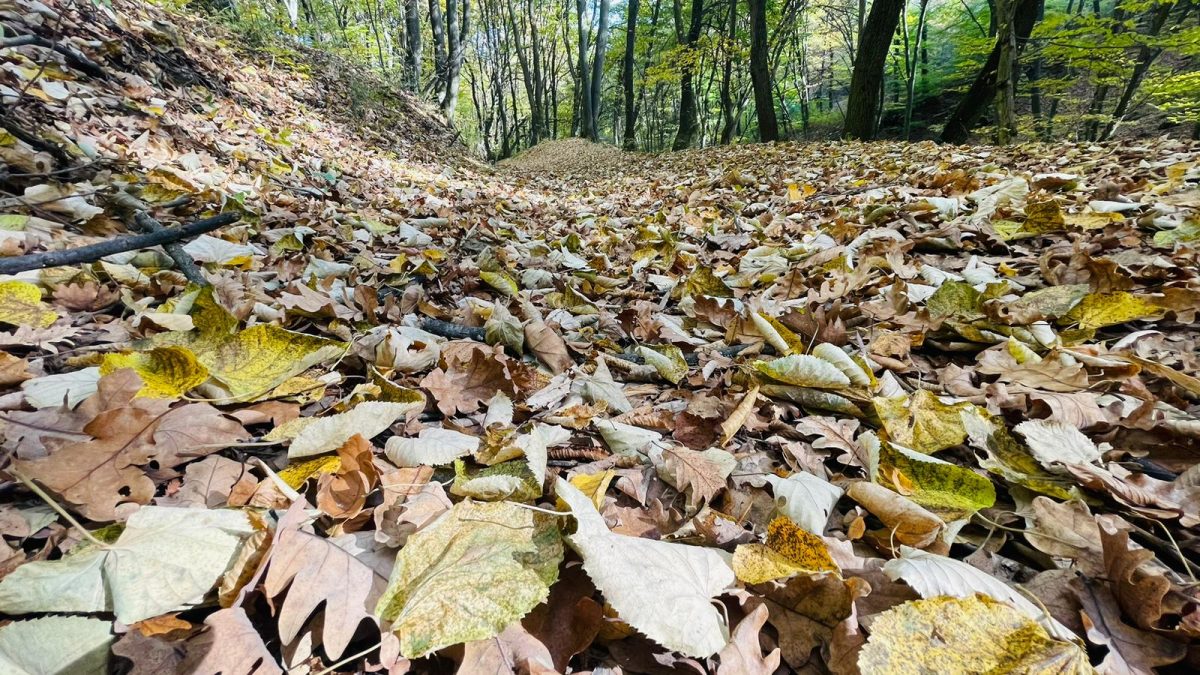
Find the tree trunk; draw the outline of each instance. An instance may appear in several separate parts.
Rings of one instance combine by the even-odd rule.
[[[768,61],[768,47],[766,18],[767,0],[749,0],[750,36],[750,68],[760,140],[764,142],[778,141],[779,133],[775,110],[771,72]]]
[[[914,47],[909,58],[907,22],[905,22],[906,62],[906,91],[904,125],[903,129],[905,139],[909,140],[911,136],[912,118],[913,114],[918,57],[920,58],[923,84],[927,74],[927,51],[924,41],[926,30],[926,19],[928,7],[928,0],[920,0],[918,19]]]
[[[434,78],[432,90],[438,92],[443,91],[446,74],[446,67],[445,30],[440,0],[428,0],[429,12],[434,52]]]
[[[595,118],[591,96],[592,92],[587,56],[588,50],[588,40],[584,22],[586,9],[586,0],[577,0],[578,54],[580,113],[580,137],[591,138],[593,134],[592,125]]]
[[[681,70],[679,117],[679,125],[672,147],[675,151],[686,149],[693,145],[698,129],[696,94],[693,82],[693,77],[696,64],[694,49],[701,35],[703,27],[703,0],[692,0],[690,23],[684,44],[688,53]]]
[[[723,66],[719,94],[720,107],[723,119],[720,141],[722,145],[730,143],[734,134],[736,125],[736,119],[732,94],[733,60],[733,51],[736,38],[737,0],[729,0],[729,6],[726,19]]]
[[[594,142],[599,140],[599,125],[602,91],[603,69],[606,52],[609,20],[610,0],[600,0],[599,9],[599,25],[597,30],[591,82],[591,90],[590,99],[592,106],[591,133],[590,137]]]
[[[422,44],[418,0],[405,0],[405,18],[406,38],[405,61],[407,90],[415,93],[420,90]]]
[[[904,4],[904,0],[875,0],[859,37],[857,53],[854,63],[844,125],[843,136],[854,139],[871,140],[876,132],[877,111],[880,106],[884,69],[893,36]]]
[[[1015,0],[997,0],[999,17],[998,40],[1000,51],[997,65],[996,86],[997,137],[999,145],[1006,145],[1014,139],[1017,133],[1015,108],[1017,67],[1017,43],[1013,23],[1015,19]]]
[[[1108,140],[1129,111],[1130,104],[1134,96],[1150,67],[1163,51],[1162,47],[1153,47],[1143,43],[1139,48],[1138,56],[1134,68],[1110,119],[1099,138],[1100,141]],[[1171,12],[1175,5],[1165,2],[1154,9],[1146,37],[1157,37],[1169,18]],[[1184,6],[1185,17],[1188,7]]]
[[[639,0],[629,0],[626,13],[626,41],[623,62],[623,71],[622,76],[624,96],[624,119],[623,148],[630,151],[636,150],[636,104],[634,86],[634,76],[636,37],[639,7]]]
[[[443,117],[454,127],[454,112],[457,104],[467,35],[469,28],[469,15],[470,7],[469,0],[462,0],[462,13],[457,17],[457,0],[447,0],[447,14],[448,56],[446,85],[441,102]]]
[[[965,143],[984,111],[994,101],[996,90],[996,72],[999,64],[1001,44],[998,40],[987,60],[954,111],[944,128],[941,137],[942,142],[953,143]],[[1016,0],[1015,18],[1013,22],[1018,51],[1031,32],[1037,16],[1037,0]]]

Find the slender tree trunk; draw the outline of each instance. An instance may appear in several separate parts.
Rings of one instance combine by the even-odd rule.
[[[1162,52],[1162,48],[1144,44],[1139,47],[1138,55],[1134,68],[1110,119],[1098,140],[1108,140],[1127,114],[1132,100],[1150,67]],[[1174,4],[1164,3],[1154,8],[1146,37],[1157,37],[1168,20]],[[1185,4],[1183,12],[1185,16],[1188,8]]]
[[[983,113],[995,99],[997,76],[997,68],[999,64],[1001,44],[998,40],[987,60],[945,125],[940,140],[949,143],[965,143]],[[1015,0],[1014,34],[1018,41],[1018,52],[1022,43],[1029,37],[1037,16],[1037,0]]]
[[[882,102],[881,91],[886,60],[894,33],[904,5],[904,0],[875,0],[859,37],[857,56],[854,63],[843,131],[843,136],[867,141],[874,137],[877,125],[877,112]]]
[[[600,0],[599,7],[599,25],[597,30],[591,80],[591,91],[590,98],[592,105],[591,133],[590,137],[594,142],[599,140],[600,114],[602,91],[604,61],[606,56],[610,5],[610,0]]]
[[[703,17],[704,7],[703,0],[692,0],[690,22],[684,45],[688,52],[687,58],[681,70],[679,114],[678,130],[672,146],[675,151],[690,148],[694,143],[699,127],[697,116],[697,104],[693,76],[697,65],[694,51],[703,29]]]
[[[580,137],[591,138],[593,135],[592,124],[595,119],[593,102],[591,98],[592,90],[587,56],[588,52],[588,38],[585,24],[586,0],[577,0],[578,53],[580,111]]]
[[[441,102],[443,117],[453,126],[455,108],[457,104],[461,78],[462,67],[465,54],[465,47],[469,25],[470,0],[462,0],[461,16],[456,13],[457,0],[447,0],[447,31],[449,43],[446,85]]]
[[[438,92],[443,91],[446,74],[446,64],[447,58],[445,44],[446,40],[443,16],[440,0],[429,0],[429,13],[434,53],[434,78],[432,90]]]
[[[768,44],[766,20],[767,0],[749,0],[750,30],[751,39],[750,50],[750,69],[760,140],[764,142],[777,141],[779,136],[773,93],[772,75],[768,60]]]
[[[404,0],[406,40],[405,59],[407,89],[411,92],[418,92],[421,87],[421,66],[422,44],[418,0]]]
[[[920,55],[922,80],[925,79],[927,68],[926,48],[924,43],[925,27],[928,5],[928,0],[920,0],[915,40],[911,58],[907,58],[905,111],[903,132],[906,140],[911,139],[911,130],[914,105],[918,55]],[[907,22],[905,21],[906,58],[908,54]]]
[[[623,62],[622,78],[624,97],[624,118],[623,148],[631,151],[636,150],[636,103],[634,87],[634,76],[636,41],[636,35],[639,7],[639,0],[629,0],[626,12],[626,41]]]
[[[732,95],[733,59],[734,46],[736,39],[737,0],[728,0],[729,4],[726,16],[726,28],[724,37],[723,64],[719,95],[720,104],[723,120],[720,141],[722,145],[730,143],[735,132],[736,122]]]

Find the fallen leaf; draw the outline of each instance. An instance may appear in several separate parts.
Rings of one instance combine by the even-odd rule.
[[[491,638],[545,600],[557,576],[562,554],[561,538],[552,518],[508,503],[478,503],[464,501],[410,537],[398,555],[386,590],[379,601],[375,612],[400,639],[402,655],[414,659],[449,645]]]
[[[114,640],[111,622],[87,617],[49,616],[25,621],[13,621],[0,629],[0,671],[14,675],[51,675],[62,673],[85,675],[104,675],[108,673],[109,649]]]

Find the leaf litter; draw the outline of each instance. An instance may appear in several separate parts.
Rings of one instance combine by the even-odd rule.
[[[0,663],[7,672],[350,672],[798,672],[1135,672],[1200,668],[1200,416],[1196,321],[1200,147],[1178,141],[995,148],[886,143],[769,144],[639,157],[576,140],[544,144],[496,168],[475,163],[419,103],[340,63],[309,52],[257,55],[203,20],[121,0],[102,6],[14,0],[25,31],[61,31],[109,75],[80,72],[62,54],[23,44],[0,50],[5,98],[51,80],[60,96],[22,98],[14,122],[40,129],[71,162],[52,174],[28,171],[6,178],[1,253],[9,256],[99,242],[126,228],[121,205],[133,194],[160,220],[185,222],[226,210],[241,220],[185,244],[207,284],[192,283],[155,249],[0,278],[0,375],[7,500],[0,507]],[[60,159],[8,132],[0,144],[10,165],[45,168]],[[336,110],[350,79],[385,92],[388,104],[363,114]],[[123,42],[138,59],[95,48],[102,40]]]

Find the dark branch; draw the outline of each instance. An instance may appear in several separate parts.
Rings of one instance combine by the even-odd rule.
[[[196,236],[235,222],[241,218],[240,214],[227,212],[179,227],[164,228],[159,231],[119,238],[83,247],[5,258],[0,258],[0,274],[15,274],[24,271],[92,262],[113,254],[171,243]]]

